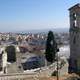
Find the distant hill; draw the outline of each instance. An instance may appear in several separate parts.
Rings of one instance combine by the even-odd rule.
[[[38,30],[40,29],[36,30],[29,30],[19,31],[16,33],[46,33],[51,30],[52,31],[56,33],[60,33],[67,32],[68,33],[69,32],[69,28],[55,28],[53,29],[42,29]]]

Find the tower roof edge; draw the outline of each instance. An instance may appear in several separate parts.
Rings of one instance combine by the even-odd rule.
[[[68,9],[69,11],[75,8],[80,8],[80,3],[77,4]]]

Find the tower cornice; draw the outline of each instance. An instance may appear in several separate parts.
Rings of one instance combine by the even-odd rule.
[[[71,27],[69,31],[72,32],[72,31],[75,32],[80,32],[80,28],[76,27],[72,28]]]
[[[76,8],[80,8],[80,3],[77,4],[72,7],[68,9],[69,11]]]

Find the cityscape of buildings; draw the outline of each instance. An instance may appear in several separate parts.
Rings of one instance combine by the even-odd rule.
[[[80,4],[77,4],[69,8],[70,27],[70,28],[68,32],[56,32],[52,31],[54,35],[55,39],[56,42],[59,50],[60,51],[56,52],[55,61],[53,63],[49,63],[46,58],[45,51],[46,53],[46,47],[48,35],[48,32],[36,32],[34,33],[30,32],[26,32],[20,33],[22,32],[17,33],[9,32],[0,33],[0,80],[48,80],[80,80]],[[52,44],[54,45],[53,42]],[[51,45],[51,42],[50,43]],[[39,79],[40,78],[42,79]]]

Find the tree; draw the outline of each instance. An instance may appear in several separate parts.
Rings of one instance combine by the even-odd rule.
[[[55,56],[58,49],[57,47],[57,43],[56,43],[54,35],[52,31],[49,31],[46,44],[46,48],[45,55],[48,62],[53,63],[55,60]]]
[[[11,36],[9,37],[9,41],[16,41],[15,37]]]
[[[16,50],[14,46],[12,45],[8,46],[7,46],[5,50],[7,53],[7,61],[10,62],[15,62],[16,60]]]

